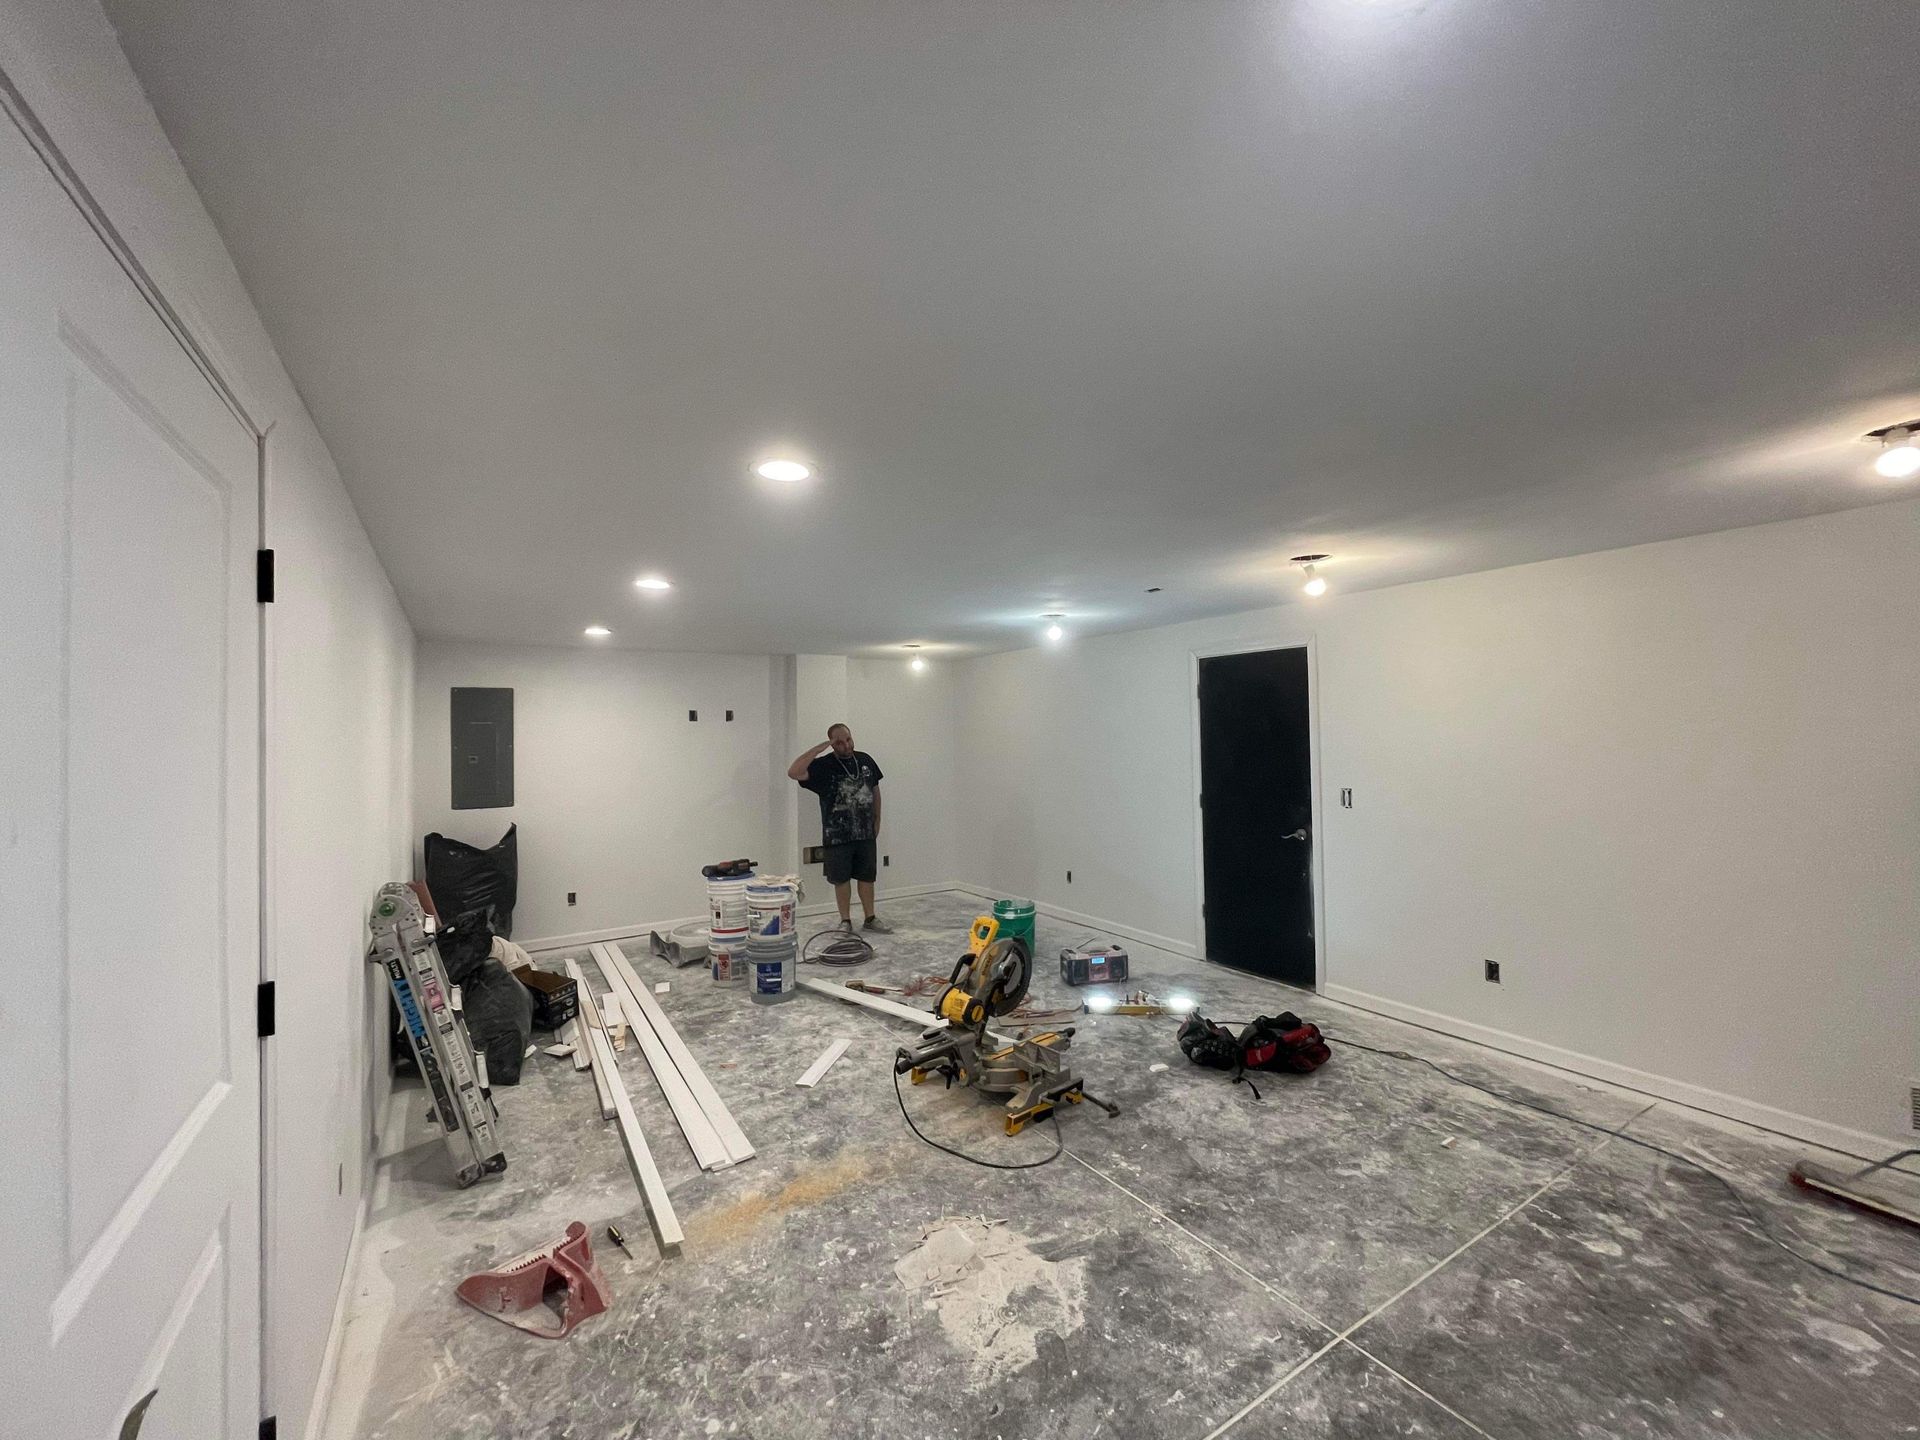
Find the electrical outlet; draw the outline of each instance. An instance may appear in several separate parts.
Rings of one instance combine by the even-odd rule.
[[[567,892],[566,897],[566,902],[568,906],[574,906],[577,902],[577,892]]]
[[[731,723],[734,719],[734,711],[730,709],[725,711],[725,721]]]
[[[883,868],[890,866],[890,855],[882,855],[882,864]]]
[[[1073,876],[1070,869],[1066,871],[1066,883],[1071,884]]]
[[[1342,808],[1353,809],[1353,791],[1351,787],[1342,787],[1340,794]]]
[[[688,716],[690,722],[697,722],[698,718],[698,711],[695,709],[689,709]]]
[[[1485,978],[1488,982],[1497,984],[1501,983],[1501,966],[1499,961],[1488,959],[1484,961],[1485,973]]]

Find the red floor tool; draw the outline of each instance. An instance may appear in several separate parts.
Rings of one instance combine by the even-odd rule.
[[[569,1225],[565,1239],[553,1245],[525,1253],[497,1269],[472,1274],[457,1287],[459,1297],[477,1309],[508,1324],[546,1338],[562,1338],[584,1320],[609,1309],[610,1297],[604,1276],[593,1258],[586,1227],[577,1220]],[[557,1309],[548,1297],[564,1289],[564,1307]]]
[[[1858,1207],[1920,1227],[1920,1173],[1897,1168],[1899,1162],[1920,1155],[1920,1148],[1906,1150],[1854,1172],[1839,1172],[1809,1160],[1801,1160],[1792,1171],[1789,1178],[1798,1186],[1830,1195]]]

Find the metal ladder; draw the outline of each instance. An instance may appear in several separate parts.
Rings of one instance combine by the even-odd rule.
[[[415,1060],[431,1091],[434,1113],[453,1159],[458,1184],[468,1187],[484,1174],[503,1172],[507,1161],[495,1132],[493,1105],[485,1081],[483,1060],[475,1052],[458,1008],[457,992],[449,983],[426,915],[411,887],[397,882],[382,886],[370,916],[372,943],[369,961],[384,967],[405,1026]]]

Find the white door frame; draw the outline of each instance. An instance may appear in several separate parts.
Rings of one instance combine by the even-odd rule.
[[[1330,982],[1326,935],[1325,876],[1322,837],[1324,811],[1321,766],[1320,715],[1317,643],[1315,635],[1294,633],[1194,649],[1189,652],[1190,754],[1195,888],[1194,911],[1195,954],[1206,959],[1204,815],[1201,804],[1202,771],[1201,762],[1200,664],[1201,660],[1287,649],[1305,649],[1307,660],[1310,785],[1313,819],[1310,870],[1314,928],[1315,994],[1324,994]]]

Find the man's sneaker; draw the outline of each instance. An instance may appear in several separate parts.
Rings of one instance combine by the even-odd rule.
[[[865,919],[863,927],[865,931],[880,934],[893,934],[892,927],[875,915],[868,915]]]
[[[837,929],[843,933],[852,933],[852,923],[849,917],[838,922]]]

